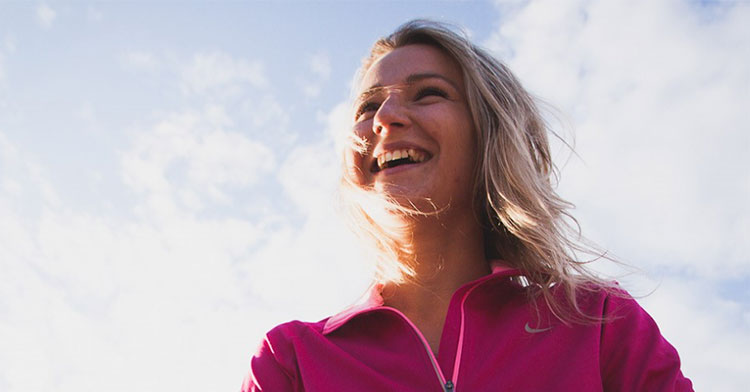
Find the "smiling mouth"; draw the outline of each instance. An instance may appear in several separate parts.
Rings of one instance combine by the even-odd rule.
[[[391,151],[383,153],[374,160],[371,170],[371,172],[375,173],[380,171],[386,169],[403,165],[416,164],[424,162],[430,159],[432,157],[426,152],[413,149],[403,149],[399,150]]]

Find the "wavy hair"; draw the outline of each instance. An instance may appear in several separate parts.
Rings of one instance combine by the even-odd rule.
[[[585,267],[592,260],[579,260],[580,255],[611,259],[604,253],[597,250],[581,237],[579,224],[569,212],[573,205],[558,196],[554,189],[553,180],[559,176],[551,157],[547,133],[552,133],[543,119],[538,106],[507,66],[447,25],[425,20],[414,20],[402,25],[393,33],[376,41],[357,74],[357,82],[379,58],[398,48],[415,44],[430,45],[441,50],[459,64],[465,81],[466,94],[474,125],[478,156],[474,173],[474,209],[483,228],[485,251],[487,258],[501,258],[510,266],[522,270],[524,283],[533,289],[534,295],[541,295],[553,313],[562,321],[599,321],[596,316],[584,314],[578,304],[577,291],[607,289],[613,287]],[[407,226],[394,224],[386,218],[389,214],[424,215],[440,211],[426,212],[415,207],[404,207],[360,187],[349,167],[342,176],[341,196],[354,230],[374,247],[377,255],[377,280],[402,282],[413,278],[417,257],[401,239]],[[349,147],[361,152],[368,148],[362,140],[351,139]]]

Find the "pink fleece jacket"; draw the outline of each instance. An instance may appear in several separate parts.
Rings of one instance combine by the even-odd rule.
[[[424,337],[409,319],[396,309],[385,306],[376,285],[362,302],[332,317],[313,323],[294,321],[277,326],[268,333],[251,361],[251,370],[242,387],[242,392],[331,391],[472,391],[693,391],[691,382],[681,374],[678,353],[661,335],[654,321],[632,298],[608,294],[605,290],[581,291],[580,302],[586,314],[608,316],[612,321],[599,324],[566,326],[554,317],[540,299],[536,310],[529,302],[525,288],[509,278],[521,272],[498,267],[492,274],[466,284],[454,293],[450,303],[437,355],[431,351]]]

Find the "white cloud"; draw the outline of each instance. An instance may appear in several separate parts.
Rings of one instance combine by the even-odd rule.
[[[336,154],[341,157],[347,142],[347,134],[351,132],[352,120],[351,103],[345,101],[338,104],[327,114],[321,114],[320,118],[327,124],[326,129],[326,134],[329,139],[333,140],[335,148]]]
[[[266,303],[283,310],[287,319],[318,320],[342,310],[364,292],[372,276],[372,267],[353,234],[347,229],[330,202],[320,206],[318,211],[305,216],[301,222],[285,222],[282,228],[276,229],[247,265],[251,291],[253,295]],[[256,335],[256,343],[260,341],[260,335]],[[273,326],[267,323],[266,328]]]
[[[40,4],[36,7],[35,12],[36,18],[39,25],[46,29],[50,28],[55,20],[57,15],[56,11],[46,4]]]
[[[0,131],[0,169],[3,173],[0,188],[7,192],[0,195],[0,201],[5,199],[9,202],[17,203],[23,201],[36,203],[41,206],[52,208],[60,207],[60,198],[49,179],[45,168],[35,161],[25,157],[24,153],[20,150]],[[18,207],[16,212],[27,213],[30,209]]]
[[[746,305],[734,300],[723,298],[718,294],[721,290],[721,284],[708,282],[701,279],[671,278],[664,280],[656,292],[640,301],[658,322],[663,335],[678,348],[682,361],[683,373],[692,379],[695,390],[730,391],[744,390],[747,380],[746,364],[750,362],[750,352],[746,351],[750,344],[750,337],[746,332],[750,327],[750,311]]]
[[[332,143],[323,143],[319,144],[302,146],[292,149],[279,171],[279,179],[287,194],[295,204],[301,210],[309,214],[321,206],[329,205],[334,202],[333,192],[336,188],[338,167]]]
[[[195,54],[190,62],[181,71],[183,90],[189,93],[204,93],[214,91],[218,89],[223,90],[230,94],[242,84],[248,84],[253,87],[263,87],[268,83],[260,62],[241,59],[235,59],[225,53],[216,51],[216,52]]]
[[[744,201],[750,199],[750,175],[743,157],[750,148],[750,138],[743,128],[749,119],[746,108],[750,98],[750,43],[749,7],[734,4],[704,5],[687,2],[586,2],[530,1],[503,5],[505,18],[487,45],[501,55],[532,91],[573,116],[580,160],[573,159],[563,170],[562,192],[579,206],[585,230],[627,259],[692,270],[718,277],[727,273],[750,273],[750,244],[744,240],[750,221],[750,209]],[[718,270],[711,260],[721,260],[722,268]]]
[[[246,368],[246,360],[262,331],[258,319],[272,321],[274,312],[256,307],[246,295],[249,284],[241,268],[265,237],[263,216],[253,222],[234,217],[222,218],[199,214],[187,209],[162,219],[124,214],[96,216],[76,211],[69,206],[37,195],[54,192],[41,165],[0,132],[0,223],[0,327],[0,388],[9,392],[48,389],[51,384],[59,391],[112,390],[112,379],[119,380],[114,390],[167,390],[176,388],[189,391],[236,388]],[[195,126],[180,134],[196,158],[180,158],[215,169],[217,180],[188,175],[180,187],[200,194],[207,185],[246,184],[247,178],[237,178],[223,165],[234,165],[250,170],[245,161],[236,162],[239,152],[255,153],[251,142],[222,129],[229,123],[220,109],[211,108],[195,115]],[[174,141],[161,123],[156,130],[166,148],[157,153],[149,138],[137,139],[132,154],[169,157]],[[191,123],[177,115],[170,119],[174,127]],[[136,200],[149,199],[151,191],[146,190]],[[186,369],[195,369],[194,376],[183,378]],[[226,163],[217,159],[216,154],[228,156]]]
[[[183,93],[204,101],[229,103],[245,98],[254,90],[265,90],[269,83],[260,61],[254,61],[234,57],[220,51],[193,54],[189,59],[169,53],[156,53],[145,50],[133,49],[121,52],[118,56],[118,60],[124,70],[155,73],[163,72],[162,76],[168,78],[177,77],[176,82]]]
[[[363,293],[371,279],[373,267],[369,258],[365,257],[359,242],[350,231],[338,211],[337,190],[339,181],[340,165],[331,136],[331,129],[336,127],[341,105],[334,106],[330,113],[320,116],[320,123],[325,135],[321,142],[298,146],[290,152],[278,171],[278,180],[282,184],[285,197],[293,202],[302,218],[291,222],[283,222],[253,258],[253,263],[249,264],[253,293],[266,301],[286,309],[291,317],[310,320],[319,319],[339,311]],[[291,293],[287,287],[295,287]]]
[[[58,200],[29,196],[55,192],[41,166],[0,133],[0,242],[0,354],[0,388],[9,392],[48,389],[51,384],[59,391],[112,390],[111,379],[120,380],[113,390],[172,390],[198,391],[236,388],[247,369],[247,360],[263,333],[273,325],[289,318],[318,319],[341,309],[366,288],[370,271],[350,234],[336,214],[333,199],[337,180],[332,141],[297,146],[277,170],[283,193],[276,196],[299,207],[293,215],[284,204],[247,220],[232,214],[222,218],[214,206],[253,203],[261,197],[246,198],[231,193],[233,187],[268,193],[268,176],[276,171],[275,156],[263,145],[234,130],[234,117],[215,105],[201,110],[169,114],[152,126],[130,133],[131,142],[121,154],[121,174],[133,192],[132,201],[117,208],[139,207],[139,214],[86,214]],[[324,121],[317,125],[322,129],[330,126]]]
[[[254,131],[258,136],[268,139],[269,143],[274,142],[273,144],[279,143],[283,145],[289,144],[295,141],[298,135],[289,129],[290,119],[288,108],[285,108],[272,94],[266,94],[259,98],[255,97],[245,99],[240,105],[240,109],[241,115],[244,120],[248,121]]]
[[[210,390],[212,385],[234,386],[238,383],[245,365],[242,355],[252,351],[252,343],[242,344],[250,331],[240,326],[252,326],[258,314],[248,311],[242,299],[245,285],[235,266],[262,235],[252,223],[235,220],[198,221],[190,218],[174,220],[159,226],[52,212],[46,213],[40,222],[28,223],[28,217],[14,216],[0,203],[0,217],[13,228],[13,235],[0,237],[0,247],[3,251],[0,308],[0,361],[8,391],[41,390],[53,384],[61,391],[112,389],[111,380],[123,378],[114,389],[131,390],[166,390],[178,386],[184,390]],[[202,369],[200,374],[183,381],[180,376],[187,369]],[[225,380],[216,381],[216,374],[224,374]],[[38,236],[32,227],[40,226]]]
[[[132,148],[122,154],[123,177],[126,183],[136,191],[147,196],[146,211],[160,215],[170,215],[183,208],[200,209],[205,202],[226,204],[233,189],[252,187],[275,166],[273,153],[268,147],[237,132],[225,130],[233,125],[221,106],[210,106],[202,112],[188,112],[172,115],[149,130],[137,134]]]

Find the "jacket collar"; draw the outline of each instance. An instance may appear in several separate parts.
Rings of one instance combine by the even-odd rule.
[[[332,316],[325,322],[322,332],[324,335],[332,332],[345,324],[350,320],[360,314],[379,307],[383,307],[384,301],[381,294],[384,284],[377,281],[371,285],[360,299],[352,305],[337,314]],[[491,275],[480,278],[482,281],[496,277],[518,275],[520,271],[505,266],[503,260],[490,260],[489,263],[492,271]]]

